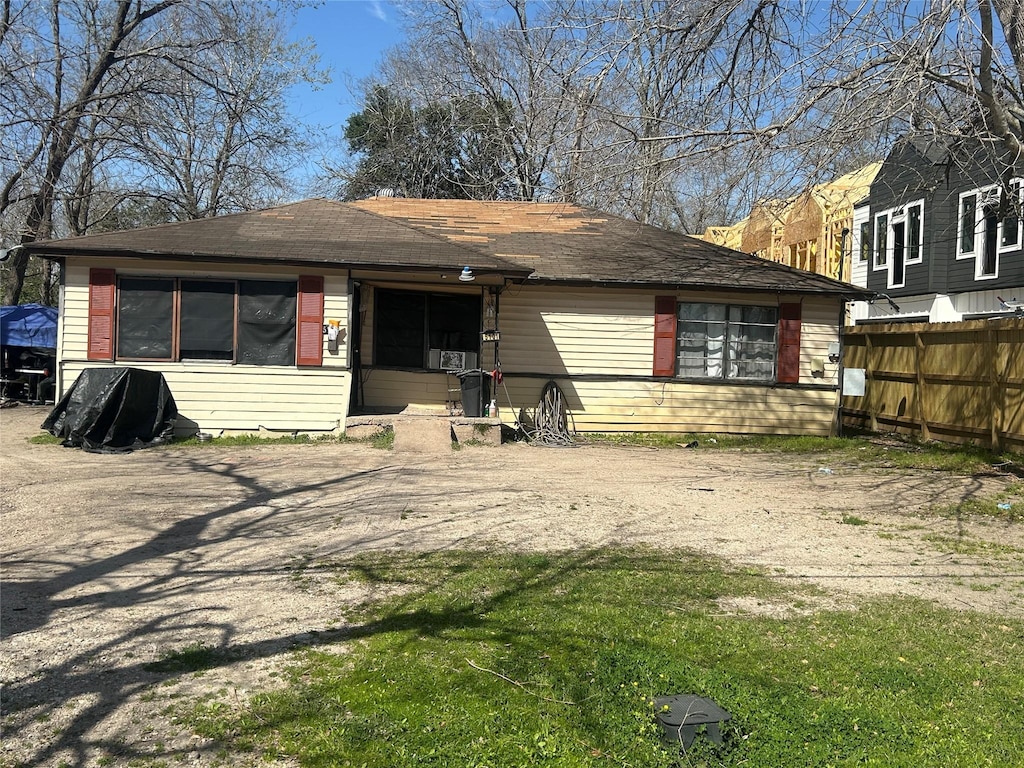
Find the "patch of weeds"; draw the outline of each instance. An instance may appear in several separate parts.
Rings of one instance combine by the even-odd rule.
[[[860,435],[852,437],[836,437],[760,435],[635,433],[595,434],[586,435],[587,442],[655,448],[689,448],[695,444],[697,449],[735,450],[756,452],[815,455],[827,454],[833,462],[841,461],[852,465],[891,468],[941,470],[963,475],[996,474],[1007,467],[1018,468],[1024,465],[1024,457],[1013,454],[996,454],[975,446],[913,441],[899,436]]]
[[[62,439],[45,432],[43,432],[28,438],[27,442],[34,445],[59,445],[62,443]]]
[[[290,580],[299,588],[304,590],[309,588],[313,581],[312,577],[307,574],[307,569],[313,566],[313,554],[307,552],[296,558],[288,567]]]
[[[374,448],[382,450],[389,450],[393,449],[394,443],[394,429],[389,425],[384,427],[377,433],[366,440],[365,442]]]
[[[857,526],[869,525],[870,521],[855,515],[849,514],[843,514],[841,521],[842,524]]]
[[[951,536],[939,534],[928,534],[921,538],[939,551],[950,554],[999,558],[1021,554],[1021,550],[1011,546],[972,538],[964,536]]]
[[[935,512],[941,516],[949,518],[983,517],[1010,522],[1017,522],[1024,521],[1024,487],[1019,483],[1014,483],[992,498],[971,498],[954,504],[944,505],[936,508]]]
[[[879,538],[887,540],[893,540],[899,537],[895,534],[890,532],[880,531],[875,534]]]
[[[332,433],[316,434],[300,434],[276,435],[268,434],[248,433],[243,434],[215,437],[208,440],[201,440],[195,435],[177,438],[166,445],[157,447],[196,447],[201,446],[238,447],[276,445],[294,445],[348,442],[344,435],[336,435]]]
[[[148,663],[142,667],[148,671],[164,674],[177,674],[191,672],[201,672],[222,665],[228,658],[224,651],[213,648],[203,643],[195,643],[177,651],[169,652],[159,661]]]

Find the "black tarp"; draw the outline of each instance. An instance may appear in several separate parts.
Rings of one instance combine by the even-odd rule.
[[[178,413],[174,399],[162,373],[127,367],[90,368],[82,372],[63,398],[58,402],[42,425],[42,429],[63,440],[63,445],[93,451],[129,451],[166,442],[171,439]]]

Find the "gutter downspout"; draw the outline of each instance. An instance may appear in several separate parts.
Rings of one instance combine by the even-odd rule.
[[[838,381],[837,394],[836,417],[836,423],[834,431],[836,437],[843,437],[843,418],[842,411],[843,383],[845,368],[845,330],[847,306],[847,301],[844,296],[839,309],[838,339],[839,343],[839,362],[837,372]]]
[[[839,309],[838,337],[839,347],[839,360],[837,372],[838,379],[836,413],[836,421],[834,432],[836,437],[843,437],[843,418],[842,411],[843,383],[845,367],[845,327],[847,316],[847,301],[844,296]],[[846,256],[846,245],[850,232],[849,228],[843,228],[841,235],[841,258],[840,258],[838,279],[842,282],[843,268]]]

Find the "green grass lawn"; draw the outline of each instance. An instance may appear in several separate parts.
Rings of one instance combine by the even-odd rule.
[[[798,766],[1020,766],[1024,746],[1024,622],[1004,617],[954,612],[906,598],[861,602],[852,610],[825,610],[817,592],[781,584],[756,573],[685,553],[601,550],[547,555],[472,551],[422,554],[377,554],[317,567],[335,570],[339,579],[371,582],[401,595],[339,615],[352,629],[331,648],[300,652],[282,690],[258,694],[239,712],[228,698],[206,701],[190,714],[194,727],[230,747],[295,758],[303,766]],[[687,753],[660,743],[649,698],[672,693],[692,693],[711,698],[732,714],[721,749],[700,738]],[[190,648],[173,671],[210,664]],[[737,602],[754,610],[736,613]]]

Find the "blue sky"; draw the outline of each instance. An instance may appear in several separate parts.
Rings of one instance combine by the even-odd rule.
[[[318,91],[305,87],[294,89],[290,100],[293,115],[304,122],[325,126],[331,135],[339,135],[348,117],[359,108],[350,94],[349,85],[371,74],[385,51],[403,39],[399,21],[401,11],[386,0],[328,0],[315,7],[300,9],[292,34],[293,38],[311,38],[315,43],[323,66],[331,66],[333,82]]]

